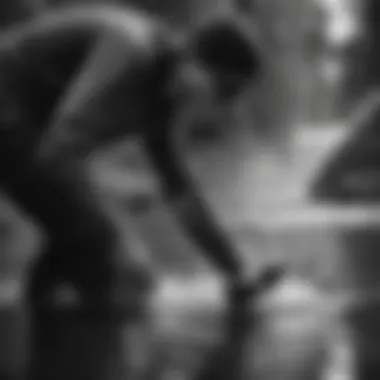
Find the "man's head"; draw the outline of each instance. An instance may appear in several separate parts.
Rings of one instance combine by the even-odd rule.
[[[254,31],[247,26],[239,23],[240,19],[234,19],[220,18],[200,24],[193,33],[189,45],[190,49],[199,65],[203,70],[209,74],[213,81],[216,96],[222,101],[227,101],[234,98],[252,84],[253,80],[257,77],[260,70],[260,61],[258,47],[255,43],[254,38]]]
[[[183,55],[177,68],[174,83],[172,88],[173,94],[178,101],[180,109],[178,117],[180,124],[187,124],[189,129],[214,127],[218,128],[228,120],[231,109],[254,83],[260,77],[261,69],[261,53],[255,39],[255,31],[236,17],[220,17],[205,21],[194,26],[192,31],[188,34],[182,47]]]

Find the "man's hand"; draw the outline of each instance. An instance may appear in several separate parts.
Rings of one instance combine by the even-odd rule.
[[[239,282],[232,285],[230,292],[231,300],[242,301],[246,300],[261,294],[266,291],[270,289],[274,286],[281,280],[283,276],[285,271],[284,267],[275,265],[270,266],[266,267],[260,272],[258,276],[250,281]]]
[[[264,268],[259,274],[259,275],[250,281],[238,282],[232,284],[229,290],[228,298],[228,302],[230,310],[231,323],[243,327],[243,322],[248,324],[251,319],[251,310],[255,313],[257,306],[259,297],[265,292],[268,291],[278,284],[285,274],[285,268],[279,265],[272,265]]]
[[[194,378],[197,380],[241,380],[246,378],[246,372],[247,354],[248,345],[255,338],[259,330],[259,325],[255,314],[257,306],[258,297],[264,292],[276,285],[282,277],[284,273],[284,268],[277,266],[266,266],[255,279],[250,282],[242,282],[233,284],[229,293],[229,315],[226,322],[224,333],[224,339],[221,345],[211,356],[207,356],[204,365],[199,374]],[[256,359],[253,357],[249,357],[250,362]],[[253,316],[251,312],[251,306],[253,306]]]

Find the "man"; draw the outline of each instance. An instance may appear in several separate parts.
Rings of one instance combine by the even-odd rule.
[[[258,51],[249,36],[235,19],[217,19],[198,26],[190,36],[178,37],[164,25],[143,14],[122,8],[94,6],[88,7],[74,7],[48,13],[6,33],[0,45],[0,181],[19,205],[42,225],[49,239],[45,252],[37,261],[31,277],[29,299],[34,307],[51,303],[55,288],[61,283],[70,283],[80,295],[83,309],[107,311],[111,315],[119,307],[115,294],[139,269],[132,252],[125,251],[112,220],[97,197],[96,190],[88,177],[86,162],[91,152],[122,137],[139,135],[147,153],[163,183],[168,201],[173,204],[180,221],[206,254],[229,278],[232,299],[246,298],[250,293],[248,277],[235,252],[212,218],[182,160],[175,127],[183,109],[189,109],[191,103],[203,106],[203,110],[234,101],[258,74]],[[190,66],[201,80],[199,91],[183,72]],[[126,254],[128,261],[128,275],[120,260]],[[94,374],[82,374],[78,378],[94,378]]]
[[[163,181],[169,202],[181,204],[176,210],[182,223],[214,262],[235,282],[240,281],[243,271],[232,247],[211,218],[188,173],[187,169],[180,161],[174,125],[180,110],[188,106],[185,94],[171,92],[179,87],[180,73],[184,65],[193,64],[203,77],[202,101],[213,107],[218,103],[233,101],[257,74],[258,64],[257,50],[236,23],[229,20],[216,20],[209,25],[202,26],[186,41],[174,41],[173,33],[147,16],[110,7],[94,6],[68,9],[42,16],[4,36],[0,49],[0,72],[2,84],[2,109],[1,132],[2,150],[1,179],[7,189],[21,206],[41,223],[52,240],[69,247],[72,242],[77,248],[72,251],[85,251],[85,237],[94,236],[101,240],[92,251],[93,271],[86,267],[86,275],[71,279],[80,287],[86,288],[85,281],[98,283],[102,273],[106,282],[110,280],[105,272],[113,266],[112,254],[103,255],[103,247],[114,239],[113,227],[98,204],[91,185],[86,179],[86,157],[95,149],[122,136],[139,134],[157,172]],[[83,253],[75,252],[69,265],[80,266]],[[67,253],[63,261],[70,261]],[[66,273],[70,278],[74,273]]]

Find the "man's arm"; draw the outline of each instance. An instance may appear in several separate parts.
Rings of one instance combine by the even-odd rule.
[[[154,21],[145,16],[133,11],[115,6],[99,6],[93,7],[84,6],[78,7],[73,6],[44,13],[36,19],[9,33],[6,45],[10,45],[14,56],[19,51],[22,56],[22,66],[26,71],[35,73],[36,78],[31,99],[34,114],[37,108],[43,108],[43,120],[38,119],[36,125],[43,130],[42,142],[38,147],[38,160],[49,160],[51,156],[74,155],[83,159],[97,148],[102,147],[123,137],[139,132],[142,122],[141,114],[146,113],[146,104],[143,92],[146,86],[145,78],[149,73],[150,62],[155,52],[157,35],[161,29]],[[47,98],[40,106],[42,94]],[[14,45],[19,46],[14,53]]]
[[[49,159],[53,156],[74,155],[81,158],[85,157],[96,148],[104,145],[121,135],[128,135],[128,130],[123,122],[124,115],[115,106],[115,101],[120,91],[117,81],[127,81],[126,74],[130,68],[132,61],[130,57],[131,52],[123,39],[106,32],[104,36],[94,41],[95,48],[89,52],[88,56],[77,76],[69,83],[60,100],[54,113],[52,125],[45,133],[38,151],[41,159]],[[124,125],[121,132],[119,125]]]
[[[178,218],[187,232],[198,244],[209,258],[234,282],[234,286],[241,283],[245,278],[244,267],[240,262],[239,256],[223,230],[217,223],[192,179],[188,169],[184,164],[182,155],[180,151],[183,147],[177,140],[172,126],[162,125],[156,127],[155,131],[149,133],[145,138],[146,149],[166,188],[169,201],[173,205]],[[212,84],[210,103],[229,104],[235,101],[254,80],[258,78],[261,66],[260,53],[255,40],[251,35],[251,30],[246,28],[243,21],[238,17],[223,17],[214,19],[206,20],[195,28],[188,38],[187,48],[190,55],[203,69]],[[202,90],[188,91],[194,88],[193,78],[182,78],[184,87],[189,87],[183,92],[196,100],[198,96],[203,101]],[[172,119],[166,122],[173,123]]]
[[[155,167],[164,184],[166,196],[170,204],[173,206],[175,214],[190,237],[193,238],[208,258],[212,260],[218,267],[222,271],[231,279],[238,279],[241,275],[241,271],[239,259],[235,249],[229,241],[224,232],[218,225],[212,216],[212,214],[191,178],[188,168],[181,163],[175,149],[174,137],[170,131],[159,131],[162,133],[157,133],[145,136],[144,142],[146,150],[150,159]]]

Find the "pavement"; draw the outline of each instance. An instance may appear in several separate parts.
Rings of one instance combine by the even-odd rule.
[[[332,353],[331,363],[326,363],[327,380],[346,380],[348,377],[342,377],[347,368],[348,347],[342,344],[343,340],[336,334],[336,340],[331,340],[332,323],[323,307],[323,295],[311,284],[298,278],[288,278],[262,300],[262,310],[267,319],[260,334],[259,346],[265,358],[260,360],[266,368],[271,368],[272,372],[265,379],[278,379],[272,368],[284,367],[283,378],[277,380],[285,380],[291,375],[292,380],[297,379],[297,367],[299,373],[304,372],[303,363],[319,360],[322,348]],[[156,312],[160,336],[164,338],[168,368],[184,373],[193,370],[201,362],[203,355],[223,337],[223,317],[226,305],[223,296],[223,286],[218,279],[203,275],[186,281],[179,277],[165,278],[159,286],[156,295]],[[9,280],[0,285],[0,327],[2,338],[0,348],[2,352],[0,366],[6,366],[15,372],[20,366],[16,364],[25,359],[25,338],[27,334],[25,327],[25,313],[20,306],[20,300],[22,288],[17,282]],[[253,356],[257,348],[251,348]]]

